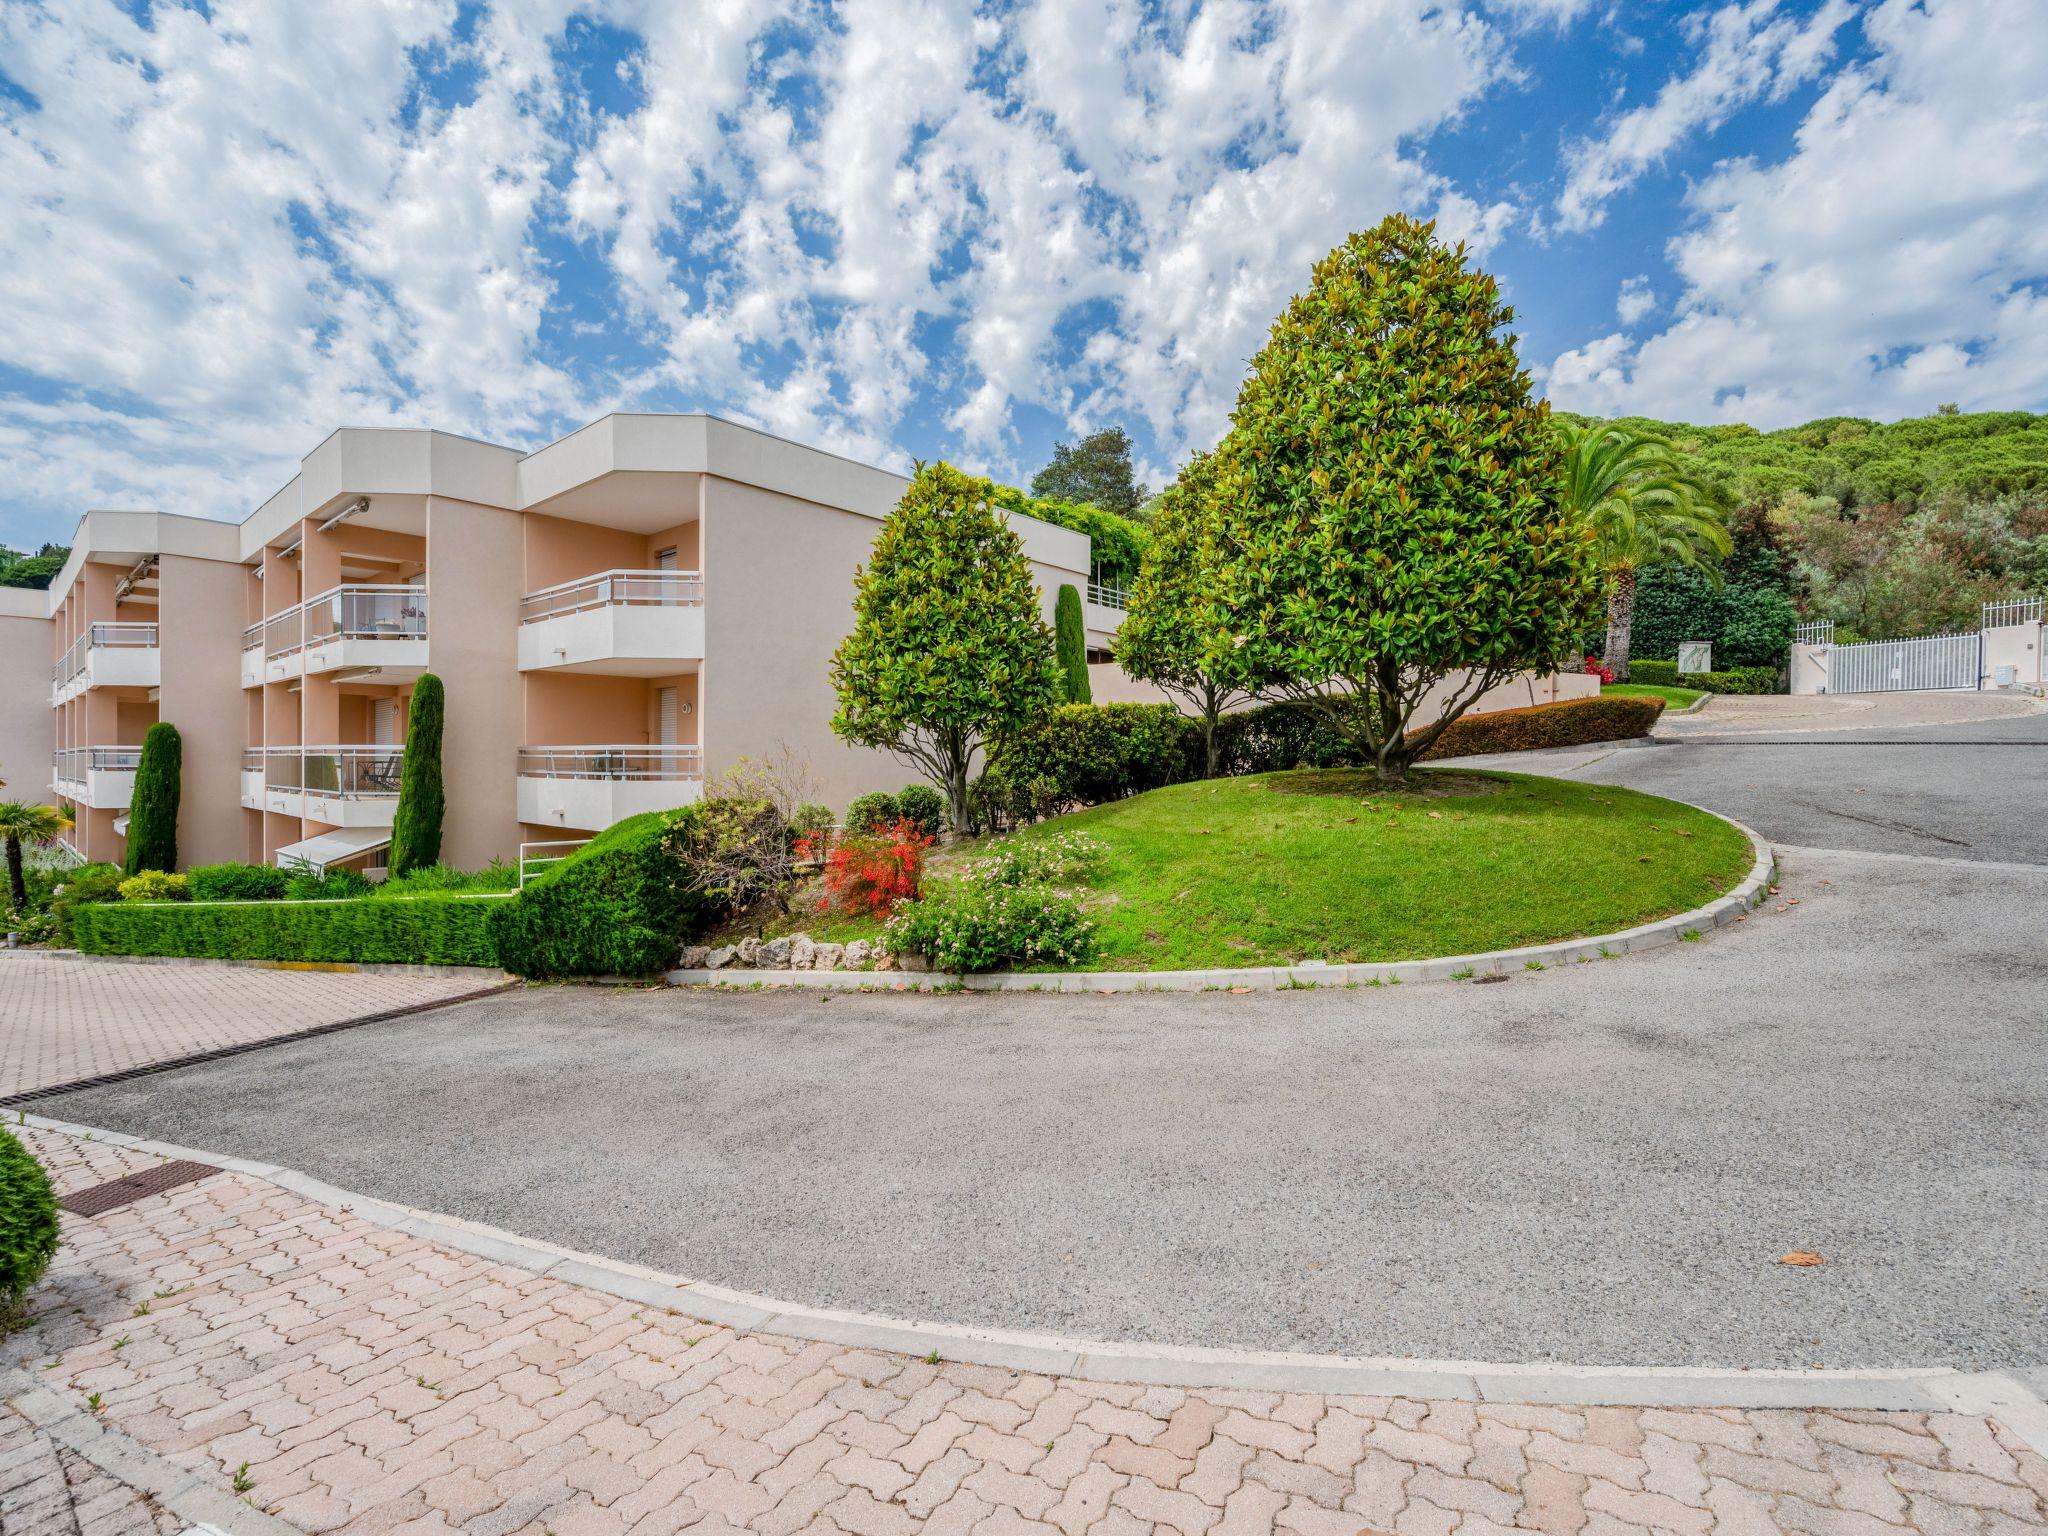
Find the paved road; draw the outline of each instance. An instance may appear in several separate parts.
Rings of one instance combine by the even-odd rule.
[[[544,988],[54,1100],[47,1114],[282,1161],[344,1185],[790,1300],[952,1321],[1135,1339],[1386,1355],[1641,1364],[2048,1364],[2048,1081],[2041,1050],[2048,1000],[2048,866],[2047,861],[2048,721],[2010,748],[1671,745],[1548,766],[1715,804],[1800,847],[1784,859],[1787,904],[1696,946],[1483,985],[1281,994],[1051,998],[668,994]],[[1825,1253],[1819,1270],[1777,1265],[1791,1248]]]

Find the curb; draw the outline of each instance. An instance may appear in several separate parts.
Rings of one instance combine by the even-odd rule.
[[[226,1536],[300,1536],[300,1528],[262,1511],[211,1484],[207,1474],[179,1466],[78,1407],[18,1368],[0,1365],[0,1404],[19,1414],[37,1431],[199,1530]]]
[[[34,1126],[162,1157],[194,1161],[261,1180],[384,1228],[636,1303],[678,1312],[712,1325],[893,1353],[1094,1381],[1216,1390],[1314,1391],[1330,1394],[1586,1406],[1850,1409],[1990,1414],[2048,1456],[2048,1408],[2018,1375],[1939,1367],[1859,1369],[1634,1367],[1329,1356],[1083,1340],[1033,1332],[967,1327],[810,1307],[700,1282],[531,1239],[501,1229],[351,1193],[295,1170],[27,1115]]]
[[[1707,811],[1747,836],[1754,856],[1750,872],[1732,892],[1700,908],[1605,935],[1481,953],[1401,962],[1331,964],[1313,961],[1281,966],[1170,971],[990,973],[764,970],[760,969],[672,970],[664,974],[669,985],[733,988],[798,987],[832,990],[1096,993],[1360,987],[1474,979],[1618,957],[1681,942],[1688,931],[1699,935],[1742,919],[1765,899],[1776,867],[1775,851],[1757,832],[1731,818]]]
[[[226,966],[273,971],[467,978],[502,982],[518,979],[494,967],[376,962],[340,962],[103,954],[89,954],[76,949],[17,949],[7,953],[88,964],[127,964],[177,966]]]

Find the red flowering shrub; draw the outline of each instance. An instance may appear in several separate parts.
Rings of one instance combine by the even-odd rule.
[[[844,911],[863,911],[885,917],[898,901],[921,899],[924,853],[936,840],[912,821],[899,818],[871,833],[843,833],[826,851],[823,874],[827,905]]]
[[[1586,674],[1599,676],[1603,686],[1612,685],[1615,679],[1613,671],[1599,658],[1589,655],[1584,658],[1582,670]]]

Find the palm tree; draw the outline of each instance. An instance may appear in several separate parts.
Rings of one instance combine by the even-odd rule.
[[[1683,455],[1662,438],[1609,423],[1559,426],[1564,448],[1563,503],[1594,531],[1596,556],[1607,573],[1609,585],[1606,661],[1618,681],[1626,681],[1637,579],[1642,570],[1662,563],[1694,566],[1718,577],[1718,564],[1733,547],[1712,491],[1691,472]]]
[[[22,844],[24,840],[39,844],[50,842],[73,825],[72,821],[52,806],[24,802],[0,801],[0,839],[4,839],[7,870],[12,904],[18,912],[27,907],[27,893],[23,870]]]

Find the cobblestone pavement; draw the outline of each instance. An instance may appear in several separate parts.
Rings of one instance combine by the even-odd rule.
[[[0,1406],[0,1534],[28,1536],[179,1536],[188,1524],[157,1506],[149,1497],[107,1475],[75,1453],[38,1434],[26,1420],[12,1410]]]
[[[0,1351],[68,1395],[101,1394],[104,1423],[179,1465],[231,1479],[246,1463],[249,1502],[306,1531],[528,1533],[819,1533],[823,1536],[1147,1536],[1352,1536],[1384,1530],[1415,1536],[1531,1530],[1562,1536],[1793,1532],[1997,1536],[2048,1529],[2048,1462],[2000,1424],[1956,1414],[1573,1408],[1112,1385],[869,1352],[712,1326],[433,1245],[238,1174],[223,1173],[87,1221],[68,1217],[59,1265],[36,1296],[40,1319]],[[148,1157],[23,1127],[66,1190],[146,1166]]]
[[[1799,696],[1715,696],[1694,713],[1667,712],[1657,725],[1657,734],[1673,736],[1736,732],[1793,732],[1897,729],[2016,718],[2043,712],[2043,702],[2031,696],[1988,692],[1930,693],[1901,692],[1857,695]]]
[[[224,964],[169,965],[55,958],[28,952],[0,954],[0,1098],[294,1033],[359,1017],[446,1000],[479,989],[476,977],[273,970]]]

